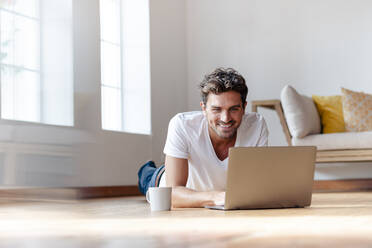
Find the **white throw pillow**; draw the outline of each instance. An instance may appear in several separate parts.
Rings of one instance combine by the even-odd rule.
[[[298,138],[302,138],[310,134],[319,134],[321,130],[321,125],[320,118],[315,105],[313,101],[310,97],[304,96],[299,94],[292,86],[286,85],[281,92],[281,101],[283,109],[289,130],[292,136]]]

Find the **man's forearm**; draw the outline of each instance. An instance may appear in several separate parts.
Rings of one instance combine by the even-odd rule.
[[[195,208],[202,207],[208,205],[213,205],[224,204],[224,199],[225,193],[221,191],[213,191],[203,192],[197,191],[181,186],[177,186],[172,188],[172,207],[179,208]]]

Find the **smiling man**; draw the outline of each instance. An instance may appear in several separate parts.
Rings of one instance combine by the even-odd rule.
[[[172,186],[172,207],[202,207],[208,205],[224,205],[228,159],[228,151],[230,147],[268,146],[268,131],[264,119],[258,113],[244,113],[247,104],[246,99],[248,91],[245,80],[238,72],[233,69],[219,68],[205,77],[200,85],[202,100],[200,104],[202,111],[181,113],[172,118],[169,124],[167,138],[164,150],[166,156],[165,164],[157,169],[152,161],[141,167],[139,174],[139,185],[141,192],[146,193],[148,187],[159,186]]]

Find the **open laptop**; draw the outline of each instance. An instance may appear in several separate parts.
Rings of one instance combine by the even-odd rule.
[[[310,146],[291,146],[289,147],[234,147],[229,149],[229,155],[227,179],[225,201],[225,205],[213,206],[206,206],[206,208],[223,210],[246,209],[277,208],[303,207],[310,206],[311,202],[314,173],[314,167],[316,155],[316,147]]]

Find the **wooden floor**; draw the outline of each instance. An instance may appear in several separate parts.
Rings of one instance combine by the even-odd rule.
[[[167,212],[151,212],[143,197],[112,198],[91,200],[67,201],[28,201],[0,199],[0,247],[159,247],[372,247],[372,192],[362,192],[360,193],[318,193],[313,195],[313,202],[311,208],[299,209],[260,210],[230,211],[226,212],[214,210],[200,209],[177,209]]]

